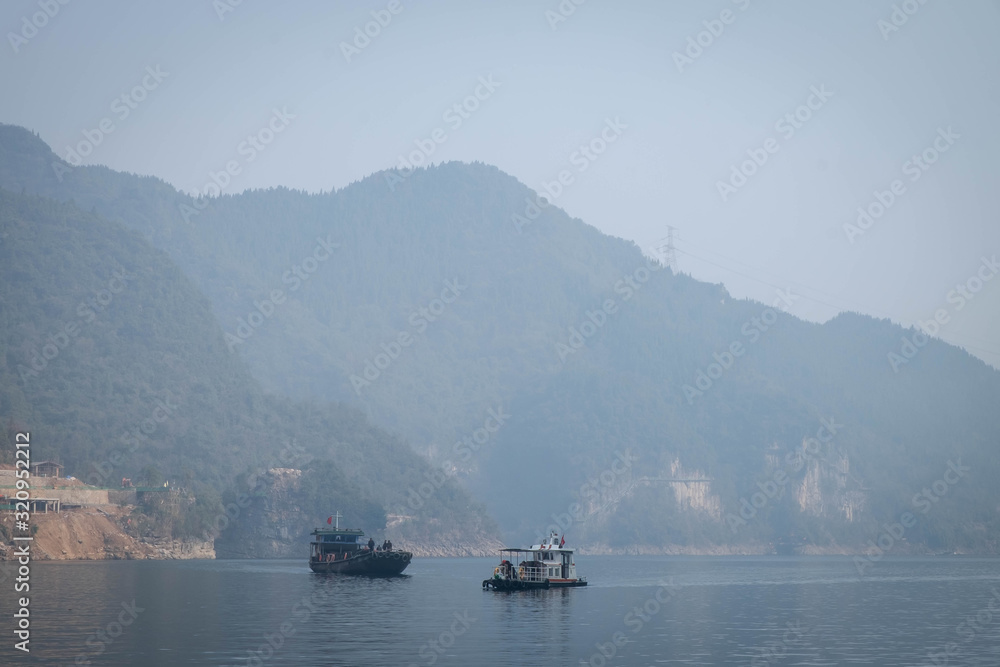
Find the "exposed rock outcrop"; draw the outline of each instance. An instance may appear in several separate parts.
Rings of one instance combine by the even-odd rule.
[[[30,523],[37,528],[32,545],[32,557],[37,560],[106,560],[214,558],[213,544],[200,541],[167,540],[162,541],[140,539],[127,531],[129,507],[108,506],[104,508],[85,508],[33,514]],[[6,545],[0,545],[0,560],[12,557],[13,549]],[[13,516],[3,516],[2,524],[10,534],[12,528]]]

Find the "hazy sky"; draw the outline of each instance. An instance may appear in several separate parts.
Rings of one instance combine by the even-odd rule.
[[[754,0],[691,2],[424,2],[265,2],[254,0],[174,0],[168,3],[7,0],[0,8],[0,121],[33,128],[63,158],[107,118],[113,128],[83,161],[162,178],[184,191],[200,191],[232,159],[242,167],[225,192],[278,185],[314,191],[335,189],[399,163],[399,159],[438,139],[427,161],[480,161],[495,165],[538,191],[565,169],[572,178],[555,204],[605,232],[653,247],[675,226],[680,270],[704,280],[724,283],[733,295],[773,302],[775,285],[803,296],[789,312],[819,322],[843,310],[856,310],[909,325],[945,310],[941,337],[1000,367],[1000,282],[980,260],[1000,255],[999,184],[1000,6],[997,2],[781,2]],[[846,230],[864,206],[875,214],[886,210],[860,234]],[[950,292],[971,279],[970,300]],[[259,149],[244,141],[259,134]]]

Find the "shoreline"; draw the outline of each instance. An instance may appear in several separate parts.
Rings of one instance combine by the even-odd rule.
[[[269,549],[248,549],[243,557],[233,558],[231,547],[222,547],[223,558],[219,558],[216,541],[137,535],[130,519],[131,506],[107,506],[33,514],[34,539],[32,549],[33,561],[166,560],[268,560],[273,559],[305,557],[309,546],[305,543],[299,545],[281,540],[271,541]],[[812,557],[859,557],[874,563],[883,557],[998,557],[1000,552],[983,549],[932,550],[904,542],[892,545],[884,555],[872,545],[801,545],[791,553],[778,555],[772,543],[753,541],[738,544],[682,545],[673,544],[612,546],[605,543],[573,545],[578,556],[616,556],[751,557],[769,556]],[[432,541],[408,539],[391,528],[387,533],[400,550],[410,551],[416,558],[496,558],[505,544],[498,539],[482,536],[468,541],[455,534],[440,536]],[[16,547],[5,540],[0,546],[0,562],[14,560]],[[5,516],[0,521],[6,536],[13,533],[12,516]]]
[[[636,557],[653,556],[723,558],[747,558],[774,557],[803,559],[835,557],[850,558],[856,557],[871,558],[871,554],[840,548],[812,548],[805,552],[783,554],[743,547],[709,548],[700,549],[669,547],[652,548],[647,546],[639,548],[583,548],[575,550],[578,556],[601,556]],[[244,561],[299,560],[294,556],[275,558],[216,558],[212,548],[205,543],[199,542],[192,543],[181,540],[168,540],[161,542],[139,542],[145,549],[140,550],[110,551],[104,553],[75,556],[60,553],[55,555],[43,551],[32,559],[36,562],[89,562],[123,560],[221,560]],[[992,552],[957,551],[949,553],[911,550],[885,554],[885,559],[911,558],[1000,558],[1000,553]],[[415,558],[455,559],[460,558],[497,558],[497,552],[486,553],[470,551],[458,554],[443,554],[434,549],[402,547],[398,550],[410,550]],[[15,561],[13,545],[0,544],[0,563]]]

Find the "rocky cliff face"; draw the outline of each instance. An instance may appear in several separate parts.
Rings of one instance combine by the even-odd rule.
[[[216,557],[224,558],[308,558],[309,533],[313,528],[313,518],[304,512],[299,499],[299,488],[302,470],[275,468],[262,475],[256,485],[257,491],[247,498],[228,505],[230,522],[215,542]]]
[[[671,486],[677,506],[683,508],[703,513],[717,520],[721,520],[722,516],[721,502],[718,496],[712,493],[711,482],[703,471],[686,469],[681,464],[680,460],[675,458],[671,465],[669,478],[673,480]]]
[[[729,506],[713,488],[717,482],[702,470],[688,466],[676,457],[666,466],[649,475],[635,475],[631,469],[617,474],[606,472],[593,483],[579,505],[579,515],[563,514],[563,522],[549,529],[571,528],[583,554],[733,554],[772,553],[780,547],[801,551],[808,547],[810,553],[835,553],[858,552],[861,547],[837,544],[832,538],[823,544],[803,543],[788,526],[771,536],[759,531],[732,532],[730,527],[748,525],[758,510],[774,511],[776,506],[783,503],[802,516],[828,527],[870,519],[867,488],[853,471],[850,456],[830,443],[824,444],[807,437],[796,450],[788,452],[775,445],[764,453],[761,480],[768,480],[776,495],[766,496],[755,488],[739,500],[754,504]],[[647,534],[625,535],[627,541],[611,543],[598,537],[603,532],[613,532],[617,512],[634,513],[636,506],[657,508],[678,527],[692,521],[708,528],[703,539],[697,541],[675,540],[673,529],[662,531],[646,542]],[[649,517],[651,531],[655,531],[658,516]],[[740,512],[752,511],[749,517]]]
[[[33,557],[39,560],[106,560],[215,558],[212,542],[193,540],[163,540],[139,538],[128,527],[130,507],[107,506],[103,508],[94,507],[33,514],[31,523],[37,527],[32,549]],[[0,543],[0,561],[14,558],[13,546]],[[13,527],[12,515],[0,521],[9,535]]]
[[[830,449],[821,456],[814,456],[807,458],[802,479],[794,489],[794,498],[800,510],[805,514],[851,522],[859,519],[866,506],[867,494],[860,483],[851,473],[851,461],[846,454]],[[809,445],[803,444],[803,452],[809,451],[804,449]]]

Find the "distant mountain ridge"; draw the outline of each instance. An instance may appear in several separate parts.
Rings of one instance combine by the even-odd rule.
[[[52,165],[60,160],[25,129],[0,127],[0,186],[78,203],[137,231],[172,258],[207,297],[233,349],[268,390],[299,398],[349,403],[408,441],[443,473],[461,477],[513,538],[528,539],[550,524],[596,546],[711,546],[744,544],[861,550],[948,465],[959,458],[975,469],[906,534],[916,548],[996,551],[1000,498],[988,482],[998,468],[1000,373],[959,349],[933,339],[896,370],[887,361],[910,333],[888,322],[846,312],[819,326],[767,305],[732,298],[720,287],[673,274],[628,241],[612,238],[548,205],[525,226],[516,222],[538,195],[494,167],[452,163],[414,171],[389,189],[383,172],[332,193],[310,194],[279,188],[205,200],[189,224],[179,210],[196,202],[157,179],[117,173],[102,167],[75,167],[57,180]],[[820,455],[808,451],[823,419],[842,425]],[[501,428],[488,430],[489,409],[509,414]],[[314,255],[320,237],[330,244],[328,260]],[[620,475],[610,471],[621,455],[633,461]],[[295,292],[284,276],[300,279]]]

